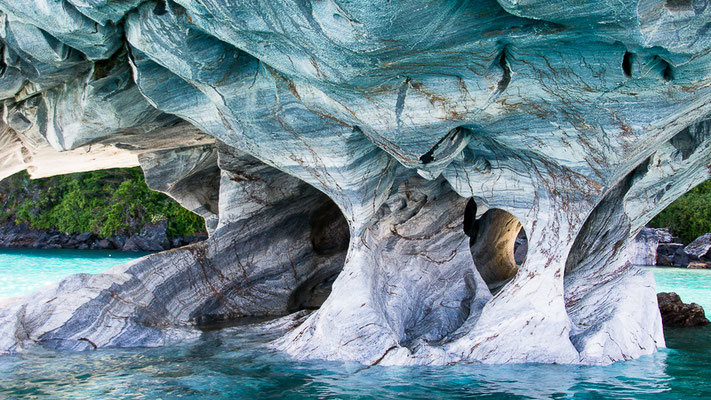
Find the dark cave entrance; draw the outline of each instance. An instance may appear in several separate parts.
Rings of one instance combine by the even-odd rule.
[[[348,223],[338,206],[327,197],[323,204],[312,212],[310,220],[310,237],[311,245],[316,256],[315,266],[313,274],[295,289],[289,299],[287,308],[290,313],[305,309],[309,310],[318,309],[329,296],[333,283],[341,271],[343,266],[350,239],[350,233]],[[322,265],[331,265],[323,269]],[[339,264],[338,268],[332,267]]]
[[[504,210],[496,208],[486,210],[480,217],[476,219],[477,207],[475,200],[470,199],[465,209],[464,224],[464,231],[470,238],[470,247],[476,267],[492,293],[496,293],[517,274],[520,265],[525,261],[528,248],[527,236],[518,218]]]

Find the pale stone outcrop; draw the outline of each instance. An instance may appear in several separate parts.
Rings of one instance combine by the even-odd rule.
[[[669,243],[673,240],[673,236],[668,228],[661,229],[657,228],[645,227],[640,231],[632,242],[628,245],[628,252],[629,260],[632,265],[645,266],[653,266],[657,265],[657,256],[658,248],[660,243]]]
[[[249,177],[220,184],[221,198],[239,209],[207,241],[148,256],[98,275],[78,274],[41,290],[30,298],[19,299],[0,309],[0,352],[13,352],[35,343],[62,349],[88,349],[94,347],[152,346],[172,344],[200,336],[196,327],[225,323],[239,317],[250,316],[281,315],[292,310],[296,299],[309,303],[313,293],[313,277],[321,277],[316,284],[340,272],[345,256],[345,246],[325,252],[311,237],[320,230],[348,229],[342,217],[313,225],[315,212],[332,203],[327,197],[301,181],[265,165],[236,150],[224,148],[220,155],[223,173]],[[264,191],[265,186],[274,189]]]
[[[652,353],[664,344],[652,275],[627,263],[630,241],[654,215],[679,196],[709,177],[711,94],[711,10],[702,2],[624,0],[614,3],[599,1],[295,1],[157,0],[112,2],[101,0],[33,0],[34,8],[0,0],[3,67],[0,71],[0,92],[4,109],[0,137],[0,176],[26,168],[35,176],[140,163],[152,188],[165,192],[204,218],[211,236],[205,243],[153,256],[97,277],[73,277],[46,293],[58,298],[47,304],[32,296],[0,309],[4,328],[18,333],[3,341],[0,350],[14,351],[33,341],[57,347],[99,346],[154,345],[186,339],[197,324],[249,315],[272,315],[323,305],[272,345],[294,356],[389,364],[438,364],[458,362],[610,363]],[[516,265],[512,251],[520,228],[527,234],[528,252],[522,265]],[[99,323],[113,314],[123,317],[121,326]],[[195,283],[207,272],[209,285]]]

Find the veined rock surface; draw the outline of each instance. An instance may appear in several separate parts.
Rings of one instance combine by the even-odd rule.
[[[628,263],[629,243],[657,212],[711,175],[711,10],[704,1],[639,0],[483,1],[201,0],[0,0],[0,94],[3,110],[0,126],[0,178],[26,168],[34,177],[110,167],[142,165],[151,188],[165,192],[204,218],[211,237],[203,243],[154,255],[96,276],[77,275],[31,296],[0,306],[0,352],[15,352],[34,344],[67,349],[160,345],[195,338],[199,326],[246,316],[266,316],[319,307],[272,345],[296,357],[354,361],[370,364],[438,364],[460,362],[610,363],[652,353],[665,345],[652,275]],[[528,238],[528,252],[521,266],[513,260],[513,246],[521,228]]]

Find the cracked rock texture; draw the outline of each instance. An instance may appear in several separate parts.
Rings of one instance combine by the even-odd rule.
[[[659,304],[664,326],[673,327],[684,327],[708,325],[710,322],[705,316],[704,309],[699,305],[695,303],[685,304],[677,293],[671,292],[669,293],[658,293],[658,302]]]
[[[31,296],[0,305],[0,352],[15,352],[33,344],[70,349],[161,345],[197,337],[196,328],[248,316],[266,316],[319,307],[272,345],[300,359],[351,360],[368,364],[439,364],[459,362],[609,363],[652,353],[665,345],[652,275],[628,263],[632,240],[658,211],[711,175],[711,9],[705,1],[493,0],[474,1],[210,0],[29,0],[0,0],[0,98],[3,110],[0,125],[0,177],[25,169],[34,177],[110,167],[142,165],[150,188],[164,192],[205,219],[210,236],[206,242],[150,256],[96,276],[76,275]],[[528,239],[528,252],[519,266],[512,251],[521,228]]]
[[[653,266],[657,265],[657,256],[660,243],[672,243],[673,237],[668,228],[659,229],[657,228],[645,227],[639,232],[634,240],[628,247],[629,260],[633,265],[646,266]]]

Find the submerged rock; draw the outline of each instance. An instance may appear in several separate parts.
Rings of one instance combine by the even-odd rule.
[[[711,263],[709,262],[695,261],[691,262],[687,265],[687,268],[692,269],[706,269],[711,268]]]
[[[0,0],[3,65],[0,80],[3,111],[0,126],[0,177],[27,168],[33,177],[109,167],[142,165],[149,187],[164,192],[205,219],[209,238],[202,244],[154,255],[96,277],[77,276],[0,309],[0,351],[11,352],[33,345],[77,349],[87,348],[87,339],[100,347],[158,345],[193,338],[197,326],[246,316],[273,315],[324,304],[272,345],[297,358],[351,360],[368,364],[439,364],[459,362],[610,363],[652,353],[664,344],[652,273],[629,264],[631,242],[656,213],[711,174],[711,9],[681,2],[624,0],[620,2],[480,1],[270,1],[269,6],[251,1],[202,0],[101,2],[37,0],[29,7],[14,0]],[[525,261],[513,254],[519,229],[528,237]],[[132,239],[113,241],[122,248]]]
[[[704,309],[699,305],[695,303],[687,304],[683,303],[679,295],[673,292],[667,293],[658,293],[657,298],[664,327],[689,327],[707,325],[711,322],[705,316]]]

